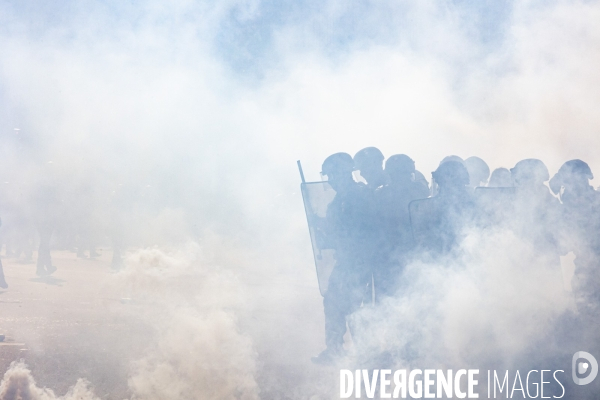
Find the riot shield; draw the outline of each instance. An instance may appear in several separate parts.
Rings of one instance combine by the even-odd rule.
[[[515,191],[514,187],[495,187],[491,188],[485,187],[478,187],[475,191],[475,200],[477,205],[479,217],[479,222],[485,227],[501,225],[509,221],[514,212],[513,211]]]
[[[437,197],[421,199],[410,202],[409,207],[410,222],[415,243],[419,249],[432,249],[439,246],[437,232],[439,228],[443,211],[442,205]]]
[[[416,245],[420,250],[436,254],[447,254],[464,239],[464,229],[477,224],[477,207],[471,195],[467,193],[457,197],[444,197],[439,195],[432,198],[412,201],[409,205],[411,224]]]
[[[334,198],[337,193],[331,187],[328,182],[307,182],[301,184],[301,191],[308,223],[311,241],[320,292],[324,296],[327,290],[329,278],[335,265],[335,250],[328,247],[325,240],[323,240],[321,226],[325,220],[327,208]]]

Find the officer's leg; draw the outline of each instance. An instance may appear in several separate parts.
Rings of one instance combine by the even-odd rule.
[[[361,271],[346,265],[338,265],[334,269],[329,280],[328,289],[323,300],[325,315],[325,325],[326,343],[327,349],[312,360],[317,363],[328,364],[344,354],[343,347],[343,338],[347,329],[347,317],[358,309],[362,305],[367,279],[371,276],[369,271]]]
[[[5,280],[5,278],[2,264],[0,259],[0,288],[6,289],[8,286]]]
[[[325,317],[325,328],[326,344],[327,348],[337,351],[341,351],[343,344],[343,337],[346,331],[346,312],[348,299],[347,298],[348,294],[346,289],[347,273],[342,266],[336,266],[332,272],[329,280],[328,289],[324,297],[323,301]]]
[[[38,253],[37,268],[37,275],[45,275],[53,273],[57,269],[52,266],[51,260],[50,249],[50,243],[52,232],[52,228],[43,224],[39,229],[40,241]]]

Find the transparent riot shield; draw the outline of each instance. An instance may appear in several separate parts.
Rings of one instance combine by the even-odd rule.
[[[307,182],[301,184],[301,191],[308,223],[312,247],[316,269],[320,292],[324,296],[327,290],[329,278],[335,265],[335,250],[328,247],[326,241],[323,236],[321,227],[325,220],[327,208],[334,198],[337,193],[331,187],[328,182]]]
[[[515,191],[513,187],[496,187],[492,188],[482,187],[475,188],[475,201],[477,205],[480,223],[484,226],[494,226],[501,225],[510,220],[513,211]]]
[[[432,198],[422,199],[410,202],[409,207],[410,222],[416,246],[422,249],[431,249],[437,247],[439,239],[436,233],[439,229],[443,210],[442,205],[437,197]]]
[[[469,193],[457,197],[443,197],[439,195],[432,198],[412,201],[409,205],[412,231],[415,242],[419,249],[434,254],[446,254],[462,242],[466,228],[477,225],[477,206]]]

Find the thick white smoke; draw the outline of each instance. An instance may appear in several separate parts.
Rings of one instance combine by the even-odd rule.
[[[121,285],[126,306],[140,307],[140,314],[153,330],[146,355],[132,364],[129,382],[132,396],[140,398],[251,397],[283,387],[297,399],[330,391],[334,378],[308,364],[308,357],[322,349],[322,313],[300,197],[295,159],[302,159],[308,180],[317,180],[322,160],[331,153],[376,145],[388,156],[397,152],[410,155],[427,177],[446,154],[479,155],[493,167],[510,167],[524,157],[544,159],[552,173],[567,159],[582,158],[599,174],[595,151],[598,146],[599,107],[600,7],[596,1],[514,2],[488,21],[472,2],[394,1],[345,6],[333,1],[272,10],[267,2],[253,1],[150,3],[143,5],[105,5],[90,1],[52,13],[29,3],[0,5],[0,130],[5,137],[17,127],[26,140],[3,150],[1,174],[17,171],[33,186],[41,174],[34,166],[52,161],[63,181],[90,179],[110,192],[120,184],[141,186],[155,208],[126,210],[135,220],[127,227],[139,242],[158,246],[134,253],[111,284]],[[369,338],[357,340],[358,352],[394,351],[413,343],[418,357],[442,365],[480,360],[509,364],[570,305],[555,280],[557,275],[505,231],[471,235],[463,250],[468,254],[442,267],[416,263],[408,269],[412,285],[385,309],[365,310],[357,318],[375,321]],[[54,396],[36,386],[20,363],[10,370],[1,388],[30,387],[31,396]],[[227,238],[228,246],[214,241],[168,253],[165,246],[214,229]]]
[[[258,387],[255,380],[256,368],[256,352],[250,337],[241,331],[238,316],[245,308],[247,293],[232,270],[211,264],[212,260],[204,256],[198,245],[190,244],[172,253],[156,249],[139,250],[126,258],[124,270],[115,275],[108,283],[117,286],[128,296],[123,298],[124,307],[137,307],[136,313],[146,324],[151,331],[139,337],[139,340],[148,340],[146,354],[139,360],[132,360],[129,384],[132,399],[228,399],[235,398],[248,400],[258,398]],[[52,391],[38,387],[24,363],[14,363],[5,375],[0,388],[0,400],[25,399],[95,399],[86,381],[81,380],[64,396],[55,396]]]
[[[416,352],[408,359],[419,365],[441,365],[449,368],[453,365],[475,365],[495,359],[503,366],[513,366],[529,347],[547,333],[557,318],[572,306],[570,295],[563,288],[562,270],[506,229],[486,232],[473,229],[465,239],[458,254],[433,263],[418,261],[409,265],[396,297],[387,299],[375,310],[365,309],[360,317],[365,318],[373,329],[369,329],[365,345],[375,344],[383,349],[370,348],[367,352],[377,354],[383,351],[398,351],[408,344]]]
[[[98,400],[99,398],[94,395],[87,381],[83,379],[78,379],[76,384],[68,390],[64,396],[56,396],[52,390],[38,387],[27,366],[21,362],[14,362],[5,374],[0,386],[0,399],[5,400],[53,400],[57,399],[70,400]]]
[[[144,310],[144,316],[157,331],[156,343],[150,343],[148,353],[144,358],[135,362],[129,385],[135,399],[181,399],[190,398],[223,399],[238,398],[247,400],[258,398],[258,388],[255,380],[256,356],[251,339],[239,330],[238,314],[243,309],[247,293],[232,271],[210,264],[197,245],[190,244],[185,249],[169,254],[157,249],[142,250],[131,255],[126,261],[126,269],[115,277],[128,288],[133,302],[146,301],[151,303]]]

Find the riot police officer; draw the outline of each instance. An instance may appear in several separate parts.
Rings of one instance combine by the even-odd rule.
[[[540,159],[526,159],[519,162],[510,170],[515,192],[512,216],[510,225],[519,238],[524,241],[528,241],[540,259],[544,259],[544,264],[550,266],[556,270],[558,276],[562,279],[562,275],[560,271],[559,244],[555,233],[558,232],[559,224],[560,203],[550,192],[548,188],[544,183],[550,179],[547,167]]]
[[[414,241],[411,229],[409,211],[409,203],[414,200],[427,198],[429,194],[428,186],[415,181],[415,162],[405,154],[392,155],[386,162],[385,171],[388,177],[388,184],[380,188],[375,192],[377,208],[379,231],[378,239],[379,261],[373,266],[376,299],[380,299],[393,294],[397,287],[397,281],[414,247]]]
[[[565,162],[549,183],[550,188],[555,194],[559,195],[562,202],[561,212],[560,239],[562,246],[562,253],[573,251],[576,257],[574,261],[575,269],[572,285],[579,311],[590,311],[596,309],[600,302],[600,274],[598,274],[598,258],[600,254],[600,241],[598,234],[600,227],[600,194],[590,184],[593,174],[588,164],[581,160],[576,159]]]
[[[487,187],[512,187],[513,185],[510,171],[506,168],[501,167],[494,170],[491,174]]]
[[[470,181],[468,186],[473,189],[477,187],[486,186],[487,183],[490,176],[490,171],[489,167],[486,162],[482,159],[476,156],[472,156],[464,160],[464,163],[469,173]]]
[[[366,185],[369,189],[374,190],[386,183],[386,176],[383,169],[383,163],[384,157],[381,151],[375,147],[367,147],[357,152],[353,158],[355,169],[359,171],[361,176],[365,179],[367,183]]]
[[[462,230],[465,226],[474,222],[475,207],[471,192],[468,188],[469,180],[469,175],[465,166],[460,161],[447,161],[441,163],[437,170],[433,172],[432,176],[438,187],[438,194],[434,197],[422,200],[415,200],[409,205],[412,229],[416,244],[424,257],[430,256],[434,258],[448,254],[460,243]]]
[[[0,288],[6,289],[8,286],[5,280],[5,278],[2,263],[0,259]],[[1,225],[1,218],[0,220],[0,227]]]
[[[325,219],[320,222],[319,231],[322,245],[335,250],[335,265],[331,274],[323,301],[325,318],[326,349],[317,356],[312,361],[319,364],[330,364],[343,355],[343,337],[347,329],[347,317],[357,310],[362,304],[366,287],[371,278],[371,271],[368,263],[365,245],[368,235],[368,222],[369,208],[365,203],[364,186],[354,182],[352,174],[354,163],[352,157],[346,153],[337,153],[327,157],[322,166],[322,174],[327,176],[329,184],[336,192],[334,199],[328,206]]]

